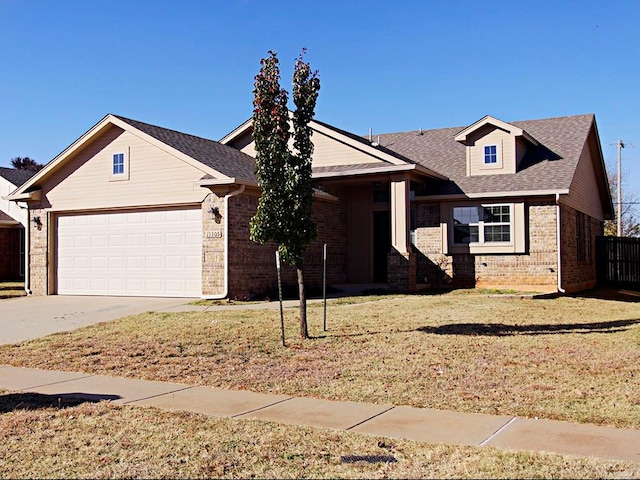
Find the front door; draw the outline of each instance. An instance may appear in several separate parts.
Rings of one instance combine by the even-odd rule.
[[[391,240],[390,215],[389,211],[373,211],[373,279],[374,283],[387,283],[387,256],[391,248]]]

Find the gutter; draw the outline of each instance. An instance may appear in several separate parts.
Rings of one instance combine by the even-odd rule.
[[[566,293],[564,288],[562,286],[562,277],[561,254],[561,237],[560,206],[560,194],[556,192],[556,221],[557,255],[557,288],[559,292],[563,294]]]
[[[224,236],[224,274],[223,293],[214,295],[204,295],[200,298],[208,300],[217,300],[226,298],[228,295],[229,259],[228,253],[229,251],[229,234],[229,216],[228,212],[229,198],[240,194],[244,192],[246,185],[241,185],[239,188],[225,195],[224,200],[224,207],[226,218],[225,217]]]
[[[30,251],[30,226],[31,222],[29,217],[30,217],[29,209],[28,205],[23,206],[16,200],[16,205],[20,208],[27,211],[27,221],[25,226],[24,241],[25,252],[24,255],[24,289],[27,296],[32,294],[30,287]]]

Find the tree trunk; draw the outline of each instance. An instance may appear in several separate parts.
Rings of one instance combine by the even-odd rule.
[[[300,337],[304,339],[309,339],[307,321],[306,294],[304,282],[304,276],[303,272],[302,263],[296,265],[297,274],[299,291],[300,313]]]

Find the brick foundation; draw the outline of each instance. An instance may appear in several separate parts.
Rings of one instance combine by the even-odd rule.
[[[387,261],[387,274],[388,288],[390,292],[399,292],[404,293],[416,291],[416,254],[412,252],[400,253],[394,249],[388,254]]]
[[[525,209],[527,248],[524,254],[503,254],[481,255],[463,254],[443,255],[442,234],[439,204],[417,204],[416,216],[417,224],[415,246],[418,258],[417,265],[417,273],[418,283],[429,283],[433,285],[449,285],[455,287],[506,287],[511,288],[519,286],[534,287],[547,290],[556,290],[557,280],[556,205],[551,201],[527,202]]]

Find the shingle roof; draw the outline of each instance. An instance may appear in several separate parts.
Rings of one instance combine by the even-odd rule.
[[[594,121],[594,114],[513,122],[509,123],[525,130],[541,144],[536,147],[531,147],[527,152],[517,172],[512,175],[496,175],[466,176],[466,157],[465,146],[455,140],[455,135],[466,127],[458,127],[430,130],[394,133],[380,135],[380,143],[386,148],[410,158],[424,166],[450,178],[450,182],[436,182],[431,190],[432,194],[508,192],[544,190],[564,190],[569,188],[580,156]]]
[[[14,219],[10,216],[1,210],[0,211],[0,222],[6,222],[17,223],[15,219]]]
[[[253,158],[238,150],[215,141],[156,126],[117,115],[113,116],[179,151],[227,176],[248,180],[255,181],[255,162]]]
[[[21,185],[34,176],[36,172],[30,170],[16,169],[12,168],[0,167],[0,177],[3,177],[17,187]]]

